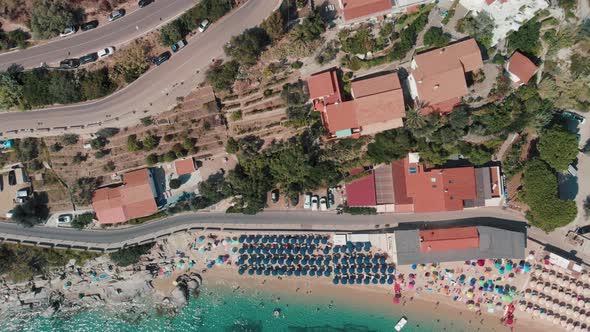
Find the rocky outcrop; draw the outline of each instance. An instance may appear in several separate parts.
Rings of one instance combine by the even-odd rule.
[[[198,298],[199,292],[200,287],[202,283],[202,279],[200,275],[196,273],[189,274],[185,274],[180,276],[176,279],[177,285],[173,291],[172,291],[169,299],[171,303],[177,306],[183,306],[187,304],[191,297]]]

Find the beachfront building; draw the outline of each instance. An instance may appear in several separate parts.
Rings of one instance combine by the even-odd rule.
[[[506,66],[506,70],[508,75],[511,80],[514,87],[518,87],[529,82],[530,79],[534,76],[538,69],[538,68],[528,57],[517,51],[511,56]]]
[[[446,168],[430,168],[420,163],[419,153],[410,153],[405,159],[395,161],[390,164],[380,165],[371,170],[367,175],[349,183],[345,187],[347,205],[353,207],[375,207],[379,213],[391,212],[402,213],[425,213],[451,211],[460,211],[466,208],[472,208],[488,206],[499,206],[504,196],[504,187],[500,166],[478,167],[469,166]]]
[[[430,227],[402,229],[394,229],[392,259],[398,265],[406,265],[465,261],[483,259],[521,259],[525,258],[526,238],[526,232],[521,229],[506,229],[488,226],[479,226],[447,227]]]
[[[330,140],[349,138],[357,138],[363,135],[372,135],[385,130],[402,127],[405,114],[405,103],[400,81],[396,72],[369,78],[363,78],[351,82],[351,92],[353,100],[344,101],[341,92],[336,70],[333,69],[313,75],[307,80],[310,96],[314,109],[321,113],[322,122],[328,133],[325,139]]]
[[[467,76],[483,68],[481,52],[475,40],[472,38],[440,48],[417,54],[411,62],[411,72],[408,78],[410,93],[416,104],[421,105],[422,111],[429,112],[449,113],[456,106],[461,103],[461,98],[469,94]]]
[[[175,161],[174,163],[176,174],[179,177],[185,175],[189,175],[196,171],[198,168],[195,160],[192,156],[187,158],[181,159]]]
[[[432,2],[432,0],[338,0],[339,6],[342,16],[344,25],[347,26],[362,22],[371,21],[376,22],[385,18],[392,17],[394,13],[403,12],[414,12],[420,4],[424,4]]]
[[[100,188],[93,193],[92,206],[100,223],[105,225],[123,223],[133,219],[149,216],[157,212],[158,210],[156,199],[158,195],[152,171],[148,168],[142,169],[123,174],[123,183],[117,186]]]

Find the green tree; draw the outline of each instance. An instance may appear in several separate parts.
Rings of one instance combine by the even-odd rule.
[[[232,37],[229,43],[224,46],[225,53],[234,60],[243,65],[252,65],[256,63],[259,56],[268,44],[269,40],[268,36],[264,30],[260,28],[251,28],[246,30],[239,35]]]
[[[84,213],[86,214],[77,215],[73,220],[71,224],[73,228],[79,229],[83,229],[87,227],[87,226],[91,224],[94,218],[94,214],[92,213]]]
[[[527,214],[527,218],[534,226],[538,227],[547,232],[551,232],[557,228],[562,227],[573,221],[577,214],[576,202],[569,200],[560,200],[557,196],[557,178],[547,164],[542,161],[537,160],[529,163],[524,171],[523,184],[523,189],[521,196],[524,201],[529,207]]]
[[[74,10],[65,0],[37,0],[33,7],[29,24],[34,35],[45,39],[57,36],[68,26],[76,23],[74,12]]]
[[[39,153],[38,142],[36,138],[28,137],[18,141],[18,144],[15,145],[16,151],[16,155],[18,159],[23,162],[29,161],[38,157]]]
[[[321,37],[321,36],[326,30],[326,23],[320,14],[314,11],[298,25],[293,28],[290,33],[290,39],[293,41],[311,42]]]
[[[236,61],[229,61],[217,66],[214,66],[207,70],[206,75],[207,80],[212,87],[217,90],[230,90],[234,83],[239,70],[239,63]]]
[[[152,243],[130,247],[125,248],[118,251],[110,254],[110,258],[118,265],[123,267],[131,265],[138,263],[141,256],[149,253],[152,248],[154,244]]]
[[[284,35],[285,31],[285,24],[283,18],[283,16],[280,11],[275,11],[266,19],[262,22],[261,26],[265,31],[266,33],[273,41],[278,40]]]
[[[150,64],[147,60],[149,49],[138,41],[135,41],[131,46],[124,49],[122,55],[119,56],[119,60],[114,68],[115,75],[127,83],[133,82],[149,69]]]
[[[540,158],[547,162],[548,164],[558,172],[567,170],[569,165],[574,161],[578,153],[578,143],[576,135],[565,130],[565,129],[558,127],[553,127],[543,132],[537,145],[537,149],[539,150]]]
[[[456,30],[460,32],[466,33],[475,39],[487,48],[491,47],[493,32],[495,25],[493,18],[490,15],[483,11],[481,11],[476,15],[471,14],[460,20],[458,20]]]
[[[127,139],[127,147],[128,151],[133,152],[141,151],[143,148],[143,144],[142,142],[137,140],[137,135],[133,134],[131,135],[129,135]]]
[[[449,35],[443,32],[442,28],[438,27],[431,27],[424,35],[424,45],[437,48],[447,45],[451,39]]]
[[[180,20],[174,20],[168,24],[163,27],[160,31],[160,41],[161,45],[166,46],[170,46],[184,38],[187,32],[185,27]]]
[[[5,109],[5,110],[18,105],[22,102],[23,94],[23,89],[21,85],[8,73],[2,72],[0,75],[0,109]]]
[[[106,128],[102,128],[96,132],[96,135],[102,137],[109,138],[114,136],[120,132],[120,130],[119,128],[109,127],[104,127]]]
[[[77,152],[72,158],[72,162],[75,164],[80,164],[85,161],[87,160],[87,155],[80,153],[82,152]]]
[[[49,211],[46,204],[40,196],[34,194],[29,200],[22,204],[15,207],[12,211],[12,215],[11,219],[17,223],[22,225],[26,227],[32,227],[39,224],[43,222],[47,219]]]
[[[109,142],[105,136],[97,136],[95,139],[91,140],[90,144],[93,150],[100,150],[106,146]]]
[[[531,19],[517,30],[508,35],[508,45],[511,50],[519,50],[525,53],[529,54],[534,55],[538,54],[541,46],[540,39],[540,33],[541,23],[534,19]]]
[[[103,166],[103,170],[106,172],[111,172],[115,170],[116,169],[116,165],[114,161],[110,160]]]
[[[237,141],[234,138],[230,137],[229,137],[227,142],[226,145],[226,149],[225,149],[227,153],[233,154],[237,153],[239,149],[239,145]]]
[[[155,135],[148,135],[144,138],[143,143],[143,150],[148,151],[150,151],[158,147],[160,141],[160,137],[159,137]]]
[[[98,70],[92,71],[82,71],[80,75],[80,86],[84,100],[88,100],[100,98],[108,95],[115,91],[118,85],[112,81],[109,76],[109,72],[106,67]]]
[[[148,166],[152,166],[158,163],[159,162],[159,158],[158,154],[154,153],[147,155],[146,158],[146,163]]]
[[[72,187],[73,197],[76,204],[87,206],[92,202],[93,192],[97,189],[101,182],[99,178],[83,177],[78,179]]]
[[[367,156],[375,163],[390,162],[399,159],[404,158],[415,145],[415,143],[410,134],[404,128],[398,128],[379,133],[375,136],[375,140],[368,145]]]
[[[79,140],[79,136],[76,134],[64,134],[64,135],[60,137],[60,141],[65,145],[72,145],[77,144]]]
[[[177,159],[176,153],[173,151],[169,151],[164,155],[163,160],[166,162],[171,162]]]

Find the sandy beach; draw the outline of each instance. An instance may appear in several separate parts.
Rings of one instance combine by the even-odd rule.
[[[501,320],[505,306],[500,310],[496,309],[493,313],[468,307],[460,301],[454,301],[451,297],[433,292],[420,291],[419,285],[427,280],[421,281],[416,276],[416,287],[412,289],[404,288],[399,303],[393,303],[394,289],[392,285],[334,285],[330,278],[283,276],[274,276],[238,274],[238,267],[230,258],[224,263],[211,266],[211,261],[220,256],[236,257],[237,255],[227,255],[233,251],[230,245],[221,245],[222,239],[234,238],[240,234],[218,232],[214,234],[186,233],[178,234],[168,239],[162,246],[163,252],[175,253],[185,261],[191,261],[192,268],[178,270],[174,269],[152,283],[156,291],[165,296],[173,290],[176,277],[189,271],[201,273],[205,289],[229,289],[239,292],[263,292],[277,299],[286,296],[299,298],[307,303],[318,303],[318,309],[334,304],[344,304],[364,310],[370,310],[395,316],[421,317],[422,321],[440,322],[440,331],[536,331],[554,328],[549,321],[541,320],[524,311],[516,311],[513,326],[506,326]],[[403,276],[413,272],[409,266],[397,267],[396,274]],[[525,285],[530,277],[528,274],[513,276],[519,284]],[[461,268],[464,262],[443,264],[444,268]],[[202,248],[208,244],[212,244],[204,253]],[[196,242],[199,237],[204,241],[200,244]],[[420,323],[413,322],[409,326],[420,327],[415,325]],[[521,293],[525,289],[517,289]]]

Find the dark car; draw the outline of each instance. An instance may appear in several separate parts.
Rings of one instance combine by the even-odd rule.
[[[273,203],[277,203],[279,200],[279,196],[280,194],[279,189],[274,189],[271,193],[271,199]]]
[[[87,31],[95,28],[98,27],[99,23],[98,20],[94,20],[82,24],[80,27],[82,31]]]
[[[79,59],[76,59],[72,58],[70,59],[66,59],[60,62],[60,69],[74,69],[80,66],[80,62]]]
[[[335,205],[335,201],[334,190],[331,188],[330,187],[327,191],[328,206],[329,208],[334,206]]]
[[[0,191],[1,193],[4,189],[4,186],[3,177],[4,176],[0,175]]]
[[[138,2],[138,6],[141,8],[143,8],[148,5],[152,3],[155,0],[139,0]]]
[[[11,187],[12,186],[16,185],[16,176],[15,171],[10,171],[8,174],[8,183]]]
[[[97,61],[99,57],[98,55],[99,54],[95,52],[86,55],[80,58],[79,57],[79,61],[80,65],[82,65],[93,62]]]
[[[169,59],[170,59],[171,55],[172,54],[168,51],[167,51],[154,58],[152,62],[156,65],[158,66],[160,65]]]

